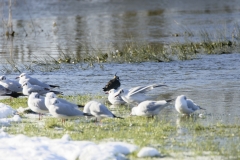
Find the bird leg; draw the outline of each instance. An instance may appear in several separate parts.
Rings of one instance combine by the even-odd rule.
[[[64,123],[65,123],[66,119],[62,119],[62,127]]]

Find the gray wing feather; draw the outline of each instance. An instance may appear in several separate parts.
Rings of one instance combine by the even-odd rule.
[[[188,108],[193,110],[194,111],[200,109],[200,106],[196,105],[191,99],[187,99],[187,102]]]
[[[160,84],[153,84],[153,85],[138,87],[136,87],[129,90],[129,95],[132,95],[138,93],[145,93],[153,89],[154,88],[163,86],[167,86],[166,85]]]
[[[60,114],[68,116],[79,116],[84,114],[79,110],[72,106],[66,104],[60,103],[59,102],[56,106],[56,108],[55,112],[58,114]]]
[[[38,107],[39,105],[39,109],[48,111],[47,107],[45,106],[44,99],[35,99],[34,102],[35,100],[35,105],[36,103]]]
[[[107,107],[102,104],[97,102],[97,103],[94,104],[93,102],[91,106],[90,105],[91,109],[90,109],[92,114],[94,115],[95,114],[101,116],[113,116],[113,114],[106,108]]]

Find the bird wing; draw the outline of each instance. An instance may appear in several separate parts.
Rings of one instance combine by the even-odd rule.
[[[90,107],[90,111],[92,115],[104,117],[113,117],[113,114],[106,108],[107,107],[102,104],[97,102],[96,103],[92,103]]]
[[[58,98],[58,99],[61,103],[65,103],[73,106],[77,108],[79,107],[77,105],[66,100],[61,98]]]
[[[187,99],[187,104],[188,108],[194,111],[195,111],[199,109],[201,108],[190,99]]]
[[[31,77],[30,79],[29,77],[29,83],[31,83],[33,85],[37,85],[47,88],[51,87],[47,84],[42,82],[35,78]]]
[[[44,99],[42,98],[34,98],[33,101],[35,102],[33,102],[36,107],[37,105],[39,109],[48,111],[47,107],[45,106]]]
[[[59,102],[59,103],[54,105],[56,106],[55,112],[58,114],[60,114],[68,116],[79,116],[84,114],[81,112],[81,111],[70,105],[69,105]]]
[[[36,85],[31,85],[31,87],[28,87],[28,91],[29,93],[36,92],[40,92],[44,91],[44,88],[40,86]]]
[[[6,95],[4,94],[8,93],[7,89],[1,85],[0,86],[0,95]],[[9,93],[11,93],[10,91]]]
[[[155,112],[155,111],[164,107],[166,103],[158,103],[154,101],[152,103],[151,101],[147,107],[146,106],[147,111],[153,113],[151,112]]]
[[[166,85],[160,84],[153,84],[151,85],[145,86],[141,86],[133,88],[129,90],[129,95],[132,95],[138,93],[145,93],[153,89],[154,88],[163,86],[167,86]]]
[[[21,85],[16,81],[10,80],[6,80],[6,83],[7,87],[5,87],[12,91],[17,92],[21,92],[22,90]]]

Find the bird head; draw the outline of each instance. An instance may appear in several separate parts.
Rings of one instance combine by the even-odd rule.
[[[6,80],[6,76],[4,75],[2,76],[0,76],[0,81]]]
[[[28,76],[27,75],[26,73],[24,73],[20,74],[17,78],[16,76],[16,79],[24,77]]]
[[[130,116],[135,116],[136,114],[137,107],[133,107],[131,111]]]
[[[117,71],[114,76],[114,79],[120,80],[118,76],[117,75]]]
[[[57,98],[55,93],[51,92],[48,92],[46,95],[47,98]]]
[[[54,98],[50,100],[50,104],[53,105],[58,104],[60,102],[56,99],[58,98]]]
[[[40,95],[36,92],[32,92],[29,97],[40,98]]]

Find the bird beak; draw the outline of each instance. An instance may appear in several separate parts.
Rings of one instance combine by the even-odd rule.
[[[107,92],[106,90],[105,94],[109,94],[108,90]]]
[[[19,79],[20,77],[19,76],[14,79]]]

